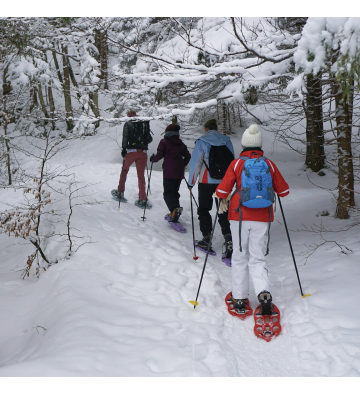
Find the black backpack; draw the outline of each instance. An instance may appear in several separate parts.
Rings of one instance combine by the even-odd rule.
[[[140,121],[138,122],[131,122],[129,126],[129,129],[128,148],[133,149],[131,148],[142,149],[148,149],[150,130],[149,121]]]
[[[234,155],[226,145],[222,145],[220,146],[211,146],[209,154],[209,167],[204,160],[204,162],[207,169],[209,173],[211,178],[218,180],[220,180],[224,177],[227,170],[230,164],[234,159]]]

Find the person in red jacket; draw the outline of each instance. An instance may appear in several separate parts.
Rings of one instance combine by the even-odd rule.
[[[241,191],[241,180],[245,159],[235,159],[230,165],[222,181],[216,189],[216,196],[220,201],[219,213],[228,210],[228,217],[230,224],[233,242],[232,269],[232,300],[235,309],[244,310],[249,291],[249,274],[252,280],[255,292],[261,305],[263,314],[271,313],[271,290],[265,258],[265,253],[268,242],[270,221],[274,221],[273,207],[257,208],[249,208],[241,205],[242,222],[241,227],[241,252],[239,245],[239,221],[240,217],[238,209],[240,202],[240,197],[238,193],[230,194],[234,185]],[[256,158],[263,157],[261,133],[256,125],[251,125],[244,133],[242,137],[242,150],[240,157]],[[283,197],[289,194],[289,186],[274,163],[266,158],[272,179],[274,192]],[[230,199],[230,205],[226,204]],[[271,218],[268,217],[271,211]]]
[[[163,138],[159,143],[157,150],[157,154],[150,157],[150,162],[155,163],[164,158],[163,167],[163,182],[164,192],[163,196],[166,204],[170,212],[170,222],[177,222],[183,210],[180,206],[180,197],[179,190],[184,174],[185,167],[189,163],[191,156],[186,146],[179,137],[180,126],[176,124],[171,124],[166,127],[164,139]]]

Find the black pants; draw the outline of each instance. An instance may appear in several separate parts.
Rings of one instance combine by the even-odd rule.
[[[213,195],[218,185],[219,184],[212,184],[198,183],[198,201],[199,207],[197,212],[200,225],[200,229],[204,237],[210,235],[212,231],[212,218],[210,214],[213,204]],[[231,234],[230,224],[227,218],[228,216],[228,212],[218,215],[218,221],[220,225],[221,229],[223,235]]]
[[[172,212],[175,208],[179,208],[180,207],[180,203],[179,201],[180,197],[179,190],[182,179],[163,178],[163,183],[164,191],[163,195],[165,202],[170,212]]]

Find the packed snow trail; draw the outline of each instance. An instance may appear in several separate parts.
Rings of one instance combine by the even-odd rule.
[[[118,210],[118,203],[111,198],[110,191],[117,186],[120,169],[120,154],[102,134],[75,143],[59,160],[59,164],[79,165],[76,170],[77,178],[86,183],[94,182],[89,194],[103,204],[76,206],[73,226],[90,236],[93,243],[84,245],[67,260],[62,260],[41,275],[40,279],[20,280],[18,270],[22,267],[28,246],[18,246],[14,240],[1,237],[6,265],[1,264],[0,315],[0,376],[248,376],[359,376],[360,358],[358,327],[360,320],[355,305],[349,306],[349,298],[343,291],[338,294],[337,319],[328,316],[328,303],[332,291],[329,286],[340,287],[336,283],[341,267],[335,262],[324,267],[324,262],[298,266],[304,291],[312,293],[311,298],[301,298],[279,209],[272,227],[268,265],[274,300],[282,313],[282,334],[269,343],[255,337],[253,330],[254,322],[252,316],[242,321],[228,314],[223,298],[230,290],[231,269],[221,262],[221,246],[223,242],[218,223],[215,230],[213,245],[218,253],[216,257],[209,257],[196,309],[187,302],[195,298],[205,256],[199,252],[197,262],[192,259],[193,255],[189,193],[183,181],[180,189],[183,212],[181,222],[189,230],[185,235],[177,232],[163,219],[167,211],[162,195],[162,172],[153,170],[149,198],[154,207],[146,212],[146,221],[142,220],[143,211],[132,204],[137,198],[138,188],[135,168],[130,168],[125,195],[129,201]],[[313,219],[307,209],[307,198],[311,193],[313,206],[324,207],[324,191],[311,190],[302,173],[298,185],[291,182],[301,165],[285,154],[272,157],[290,184],[291,194],[282,202],[289,227],[294,228],[303,221],[311,224]],[[350,261],[347,269],[346,286],[355,288],[360,269]],[[295,252],[311,239],[311,234],[292,238]],[[253,309],[258,304],[252,287],[249,298]],[[341,311],[344,305],[354,309],[352,317]],[[195,236],[201,236],[195,212]],[[57,249],[57,245],[49,245],[48,249]],[[299,211],[303,217],[298,221]],[[194,192],[197,199],[197,187]]]

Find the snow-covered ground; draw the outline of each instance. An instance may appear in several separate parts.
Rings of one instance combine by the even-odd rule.
[[[282,331],[279,337],[268,343],[253,336],[253,317],[242,321],[228,314],[223,298],[230,290],[231,270],[220,261],[220,253],[223,242],[218,223],[215,230],[214,248],[219,255],[209,258],[199,297],[199,305],[195,310],[188,301],[195,299],[205,256],[200,253],[197,262],[193,258],[189,193],[183,182],[181,189],[181,203],[185,210],[180,220],[188,230],[187,234],[176,233],[163,218],[167,211],[162,195],[162,173],[158,167],[152,172],[150,200],[154,207],[147,211],[145,222],[141,218],[143,212],[132,204],[137,198],[137,181],[135,168],[130,169],[125,196],[130,200],[118,210],[118,204],[111,199],[110,191],[117,186],[121,160],[120,152],[114,142],[107,138],[108,129],[98,135],[74,142],[69,150],[54,159],[56,164],[78,165],[76,171],[77,179],[85,183],[96,183],[89,190],[90,196],[104,204],[76,206],[72,225],[90,237],[94,243],[84,245],[67,260],[61,260],[42,274],[38,280],[34,275],[21,281],[20,272],[33,248],[16,239],[0,234],[0,376],[169,376],[240,377],[268,376],[277,377],[360,376],[360,313],[357,306],[358,284],[360,276],[359,227],[344,232],[323,234],[329,241],[335,240],[353,251],[345,255],[332,243],[325,244],[305,262],[300,254],[312,243],[320,240],[319,235],[299,230],[321,222],[326,229],[338,230],[353,222],[335,220],[332,196],[308,181],[329,187],[336,185],[336,176],[328,170],[323,178],[302,169],[303,159],[296,153],[272,144],[272,137],[264,132],[264,153],[275,162],[290,185],[290,195],[282,200],[295,254],[304,293],[312,295],[302,299],[279,207],[271,231],[270,253],[268,263],[274,300],[281,312]],[[252,288],[249,300],[253,308],[258,304]],[[235,152],[240,153],[240,138],[234,137]],[[5,200],[6,191],[1,190],[0,201]],[[196,219],[195,235],[201,237]],[[157,143],[151,144],[150,153],[155,152]],[[318,215],[328,209],[329,216]],[[153,125],[158,136],[161,129]]]

